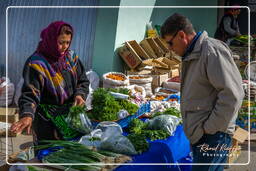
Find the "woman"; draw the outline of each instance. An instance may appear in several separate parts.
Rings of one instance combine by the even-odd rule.
[[[23,72],[24,82],[21,96],[19,100],[20,120],[12,125],[11,131],[16,133],[21,132],[26,128],[28,135],[30,132],[33,125],[34,141],[72,138],[73,138],[79,134],[65,125],[65,118],[71,105],[83,105],[88,92],[89,83],[83,66],[77,55],[69,49],[73,35],[73,28],[69,24],[62,21],[56,21],[51,24],[41,32],[41,40],[38,45],[37,50],[26,61]]]

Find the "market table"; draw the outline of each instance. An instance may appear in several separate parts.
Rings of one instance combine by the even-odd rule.
[[[151,141],[150,144],[149,150],[139,155],[136,155],[132,157],[133,161],[130,163],[158,163],[173,164],[189,162],[189,160],[185,160],[184,158],[188,156],[189,156],[190,150],[190,146],[189,142],[184,133],[182,125],[179,125],[176,130],[173,136],[170,136],[168,139],[164,140],[159,140]],[[179,170],[179,166],[175,165],[123,165],[114,170],[117,171],[156,171],[175,170]],[[191,166],[181,166],[184,168],[180,170],[189,170]]]

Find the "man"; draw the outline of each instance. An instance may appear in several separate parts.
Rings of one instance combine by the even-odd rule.
[[[225,42],[229,45],[233,39],[234,38],[241,35],[240,32],[238,24],[237,18],[240,13],[240,9],[239,6],[235,6],[232,8],[228,9],[228,10],[224,16],[222,18],[218,28],[217,29],[214,36],[217,39],[221,40]]]
[[[208,37],[207,32],[195,32],[191,23],[187,18],[179,14],[175,13],[166,20],[161,29],[161,35],[169,45],[170,50],[172,50],[182,58],[181,89],[181,110],[183,121],[184,131],[191,143],[194,163],[225,163],[227,158],[228,151],[227,148],[231,146],[231,135],[234,131],[235,123],[238,111],[241,105],[244,94],[242,86],[242,80],[239,72],[232,58],[232,53],[226,44],[221,41]],[[223,166],[211,165],[193,165],[193,171],[203,170],[223,170]]]

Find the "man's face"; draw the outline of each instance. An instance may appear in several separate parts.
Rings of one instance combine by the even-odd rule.
[[[240,14],[240,9],[235,9],[231,10],[232,15],[237,16]]]
[[[164,39],[168,45],[168,48],[176,53],[177,55],[182,56],[183,56],[186,50],[188,43],[187,39],[187,35],[181,30],[171,35],[168,35],[164,36]]]

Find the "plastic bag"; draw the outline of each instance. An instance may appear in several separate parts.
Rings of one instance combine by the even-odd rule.
[[[129,113],[127,112],[128,111],[123,109],[119,111],[117,115],[118,115],[118,119],[120,120],[121,119],[127,118],[125,117],[129,116]]]
[[[87,146],[93,146],[98,148],[100,146],[101,142],[101,138],[103,133],[101,129],[97,129],[93,130],[89,135],[86,135],[80,138],[82,139],[79,140],[79,144],[80,143]]]
[[[99,87],[99,81],[100,81],[99,77],[96,72],[95,72],[91,70],[87,72],[86,71],[86,75],[90,83],[89,88],[89,93],[86,99],[86,100],[85,104],[88,110],[91,110],[92,108],[92,97],[93,91]]]
[[[96,127],[95,129],[99,129],[103,131],[101,132],[104,132],[104,138],[108,138],[106,137],[111,136],[114,134],[120,134],[120,136],[123,132],[122,129],[119,124],[118,124],[115,122],[107,121],[103,121],[105,122],[100,122]]]
[[[78,106],[75,106],[71,108],[68,115],[66,119],[66,121],[70,127],[81,133],[86,134],[90,133],[92,129],[92,125],[89,118],[88,117],[84,111],[81,109],[84,109]]]
[[[118,134],[112,134],[112,136],[108,136],[108,138],[105,138],[100,145],[99,149],[104,150],[110,151],[121,154],[130,155],[136,155],[137,153],[133,145],[128,138],[122,135]]]
[[[168,132],[171,136],[175,132],[176,128],[179,124],[181,121],[181,119],[175,116],[169,115],[161,115],[154,117],[155,118],[149,120],[148,123],[148,128],[150,129],[157,130],[161,129],[159,130],[164,130]]]
[[[0,106],[4,107],[4,106],[12,104],[13,99],[15,91],[15,88],[13,83],[11,83],[10,79],[5,77],[1,77],[3,78],[0,78]],[[7,87],[8,94],[7,101],[7,105],[6,102],[6,85]]]

